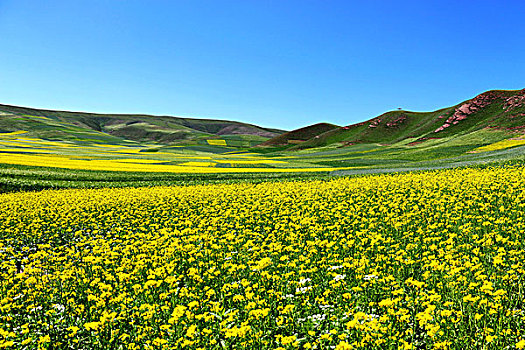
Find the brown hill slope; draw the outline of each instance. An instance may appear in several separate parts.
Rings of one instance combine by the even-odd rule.
[[[319,135],[331,130],[338,129],[339,126],[327,123],[319,123],[301,128],[288,132],[282,134],[264,142],[257,147],[270,147],[292,145],[298,144],[310,139],[314,138]]]

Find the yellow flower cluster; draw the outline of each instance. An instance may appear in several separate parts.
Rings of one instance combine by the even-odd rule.
[[[280,162],[271,160],[265,161],[233,161],[211,162],[199,162],[195,161],[176,164],[162,164],[163,162],[158,160],[142,159],[80,159],[58,155],[50,154],[37,154],[0,153],[0,164],[11,164],[31,166],[38,166],[69,169],[104,171],[137,172],[194,173],[261,173],[294,172],[319,172],[332,171],[345,168],[322,167],[312,168],[307,167],[287,168],[251,168],[241,167],[249,164],[275,164]],[[240,167],[224,168],[220,168],[216,167],[217,163],[228,163]]]
[[[0,164],[46,167],[81,170],[132,172],[156,172],[197,174],[236,173],[321,172],[325,172],[348,168],[334,167],[305,162],[295,157],[279,159],[258,154],[237,151],[218,154],[193,150],[189,147],[179,146],[171,146],[159,152],[159,145],[138,144],[134,143],[111,144],[95,143],[83,143],[71,141],[51,141],[42,139],[17,136],[26,131],[8,133],[0,133]],[[225,140],[215,140],[210,140],[211,145],[226,146]]]
[[[21,131],[10,132],[6,132],[0,133],[0,137],[7,137],[20,135],[28,132],[26,131],[19,130]]]
[[[478,148],[473,151],[473,153],[492,151],[505,149],[513,147],[525,145],[525,140],[522,135],[521,137],[513,138],[500,141],[484,146]]]
[[[221,139],[208,139],[207,142],[210,145],[227,146],[227,144],[225,140]]]
[[[323,181],[274,182],[128,189],[63,190],[0,195],[0,348],[34,349],[43,348],[200,349],[247,348],[314,349],[436,349],[525,348],[524,269],[525,265],[525,168],[496,168],[433,171],[425,173],[371,176]]]

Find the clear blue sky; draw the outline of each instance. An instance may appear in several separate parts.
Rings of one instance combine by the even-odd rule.
[[[273,127],[291,129],[322,121],[345,125],[365,120],[398,107],[410,110],[427,111],[455,104],[490,89],[525,89],[525,1],[426,1],[331,1],[241,0],[237,1],[73,0],[0,0],[0,103],[55,109],[124,113],[141,113],[203,117],[237,120]]]

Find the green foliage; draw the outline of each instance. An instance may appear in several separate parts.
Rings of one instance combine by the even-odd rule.
[[[165,185],[187,185],[248,182],[253,183],[258,183],[266,181],[283,181],[327,178],[328,172],[304,173],[247,173],[225,174],[185,174],[163,173],[139,173],[104,171],[75,170],[14,165],[4,165],[0,170],[0,192],[33,191],[38,191],[47,189],[76,188],[148,187]]]

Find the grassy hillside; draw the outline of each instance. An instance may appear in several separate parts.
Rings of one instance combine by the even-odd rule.
[[[367,121],[343,127],[336,127],[296,144],[270,148],[270,152],[264,148],[253,148],[254,152],[264,153],[266,157],[271,157],[287,162],[297,160],[309,164],[345,168],[336,173],[352,174],[409,170],[420,170],[456,166],[465,166],[495,164],[525,160],[525,89],[514,91],[489,91],[457,105],[430,112],[413,112],[400,110],[389,112]],[[282,138],[285,134],[266,142]]]
[[[27,132],[27,136],[55,140],[82,140],[115,143],[119,143],[125,140],[143,142],[157,142],[163,144],[206,144],[207,139],[230,139],[243,142],[233,142],[232,146],[249,147],[281,134],[282,130],[264,128],[249,124],[232,121],[184,118],[164,116],[109,114],[100,114],[77,112],[54,111],[4,105],[0,105],[0,133],[13,132],[22,130]]]
[[[464,135],[484,129],[504,130],[508,135],[520,133],[525,129],[525,89],[510,91],[498,90],[486,92],[457,105],[431,112],[391,111],[367,121],[331,130],[310,139],[293,147],[295,149],[303,149],[327,146],[335,143],[344,146],[361,143],[371,143],[392,144],[408,139],[415,139],[413,144],[420,143],[435,139],[442,139],[453,136]]]
[[[490,91],[457,105],[432,112],[391,111],[365,122],[343,127],[325,123],[316,124],[272,137],[281,131],[235,122],[135,115],[107,115],[39,110],[0,105],[0,190],[34,189],[64,187],[106,187],[183,183],[195,181],[209,181],[217,176],[222,180],[232,179],[295,178],[303,174],[364,174],[368,173],[434,169],[450,167],[525,164],[525,90],[515,91]]]
[[[257,147],[266,147],[291,146],[299,144],[310,139],[315,138],[319,135],[340,128],[336,125],[325,123],[320,123],[308,126],[284,133],[262,143]]]

